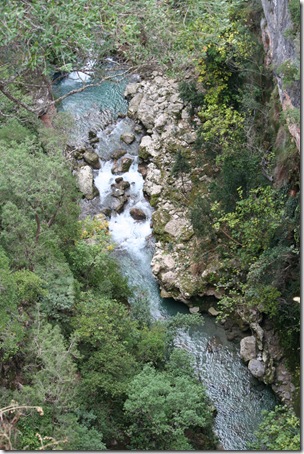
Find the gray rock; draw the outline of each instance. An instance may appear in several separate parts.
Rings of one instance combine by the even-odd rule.
[[[143,160],[147,160],[151,155],[150,148],[151,150],[152,144],[152,140],[151,136],[145,135],[141,140],[139,147],[139,157],[143,159]]]
[[[124,92],[124,97],[128,97],[133,96],[137,93],[137,91],[140,86],[140,84],[138,83],[130,83],[132,84],[128,84]]]
[[[91,145],[93,145],[99,142],[99,138],[97,137],[90,139],[89,141]]]
[[[112,196],[115,197],[122,197],[124,194],[124,190],[116,188],[112,190]]]
[[[125,205],[126,204],[128,199],[126,198],[121,198],[119,199],[115,199],[120,201],[119,202],[115,208],[114,209],[118,214],[122,213],[124,209]]]
[[[187,221],[184,219],[171,219],[165,226],[164,228],[165,232],[169,233],[171,235],[176,238],[181,236],[185,229],[187,225]]]
[[[265,366],[264,362],[257,359],[251,359],[248,364],[248,368],[254,377],[258,378],[262,378],[265,373]]]
[[[240,343],[240,355],[244,362],[248,363],[247,362],[255,358],[256,358],[257,354],[256,349],[256,340],[254,336],[248,336],[244,338],[243,338]]]
[[[119,177],[115,179],[116,184],[113,186],[116,188],[124,191],[130,187],[130,183],[127,181],[123,180],[123,178],[121,177]]]
[[[114,150],[111,154],[110,157],[113,159],[117,160],[123,156],[127,153],[127,151],[123,149],[116,149],[118,150]]]
[[[135,139],[135,135],[133,133],[125,132],[127,133],[122,134],[120,138],[124,143],[129,144],[133,143]]]
[[[83,166],[76,172],[76,176],[78,184],[79,190],[83,193],[85,197],[89,200],[93,199],[97,194],[98,196],[98,191],[94,184],[93,175],[93,171],[91,167],[87,165],[84,166]]]
[[[137,116],[139,106],[143,97],[143,93],[137,93],[131,100],[129,104],[128,112],[128,116],[131,118],[136,118]]]

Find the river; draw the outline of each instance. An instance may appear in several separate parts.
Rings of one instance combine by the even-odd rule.
[[[118,175],[113,175],[112,170],[113,162],[110,158],[111,152],[123,148],[127,150],[126,156],[133,160],[129,171],[119,176],[130,183],[128,193],[129,197],[122,213],[110,215],[109,226],[113,240],[116,244],[115,254],[118,258],[123,272],[128,278],[130,284],[136,287],[138,292],[148,298],[151,313],[154,319],[165,319],[179,312],[188,313],[188,309],[184,304],[171,300],[165,300],[160,297],[158,285],[152,274],[150,265],[153,252],[154,239],[151,224],[152,208],[143,195],[144,180],[138,169],[138,147],[142,134],[139,130],[135,135],[135,140],[130,146],[123,143],[120,138],[122,133],[135,131],[133,120],[127,118],[117,118],[119,113],[126,114],[128,104],[122,95],[128,80],[117,78],[117,81],[106,81],[101,85],[71,96],[64,100],[62,109],[71,113],[75,119],[75,137],[80,143],[87,136],[89,131],[94,128],[100,141],[97,148],[101,162],[101,169],[95,172],[95,183],[100,193],[100,210],[107,207],[112,196],[112,188]],[[242,362],[239,355],[239,346],[227,340],[223,327],[215,322],[213,317],[204,314],[202,325],[188,332],[181,330],[176,339],[176,345],[194,355],[197,373],[217,411],[215,422],[215,429],[221,444],[225,450],[246,450],[246,444],[253,439],[253,434],[262,418],[261,410],[272,410],[277,402],[272,390],[252,377],[246,366]],[[59,96],[81,86],[83,74],[73,73],[54,88]],[[135,221],[130,215],[129,209],[133,207],[140,208],[146,215],[146,221]],[[215,335],[218,346],[210,353],[207,348],[207,344]],[[109,61],[108,68],[114,75],[117,70],[116,63]],[[114,120],[107,126],[102,125],[103,119],[108,116]]]

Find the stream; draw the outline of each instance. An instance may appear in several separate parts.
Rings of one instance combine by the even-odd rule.
[[[99,141],[96,151],[100,155],[101,165],[100,171],[95,171],[95,184],[100,194],[100,211],[108,207],[113,198],[112,193],[116,178],[121,177],[131,185],[126,192],[129,196],[122,212],[113,214],[109,220],[109,227],[113,241],[117,244],[115,254],[119,261],[123,272],[128,278],[130,284],[137,287],[137,291],[148,299],[151,313],[154,319],[165,319],[179,312],[189,313],[187,306],[171,299],[165,300],[160,297],[158,285],[151,271],[150,265],[153,254],[154,239],[152,235],[151,220],[153,209],[143,195],[143,177],[138,171],[138,148],[143,132],[135,132],[135,141],[128,146],[120,140],[121,134],[134,131],[134,122],[127,117],[117,118],[120,113],[127,114],[127,101],[122,96],[128,80],[119,78],[115,81],[106,81],[101,85],[71,96],[63,100],[62,109],[71,113],[75,120],[75,141],[82,142],[92,128],[96,131]],[[186,350],[194,355],[197,373],[217,411],[215,422],[215,431],[224,450],[246,450],[246,444],[253,439],[253,434],[262,420],[261,411],[274,409],[276,399],[271,389],[254,378],[242,362],[239,355],[239,346],[227,340],[223,327],[215,322],[215,318],[204,314],[202,326],[188,331],[180,330],[175,342],[177,346]],[[127,150],[125,157],[132,159],[132,164],[127,172],[114,175],[111,170],[114,162],[110,157],[114,150],[123,149]],[[81,74],[73,73],[55,87],[56,94],[61,95],[82,85]],[[145,213],[146,219],[142,221],[136,221],[130,215],[129,209],[138,207]],[[216,339],[216,348],[210,353],[206,347],[211,338]],[[115,74],[116,69],[115,62],[108,61],[109,70]],[[106,126],[108,119],[113,120]]]

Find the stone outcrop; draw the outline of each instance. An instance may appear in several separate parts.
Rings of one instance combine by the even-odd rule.
[[[129,144],[133,143],[135,139],[135,135],[133,133],[129,133],[127,132],[123,134],[122,134],[120,138],[123,142],[129,145]]]
[[[189,156],[189,160],[193,160],[191,144],[194,142],[196,135],[194,126],[189,123],[190,116],[187,105],[179,98],[178,85],[176,80],[169,79],[154,71],[150,79],[128,85],[125,94],[129,101],[128,116],[146,129],[139,146],[140,165],[145,178],[144,190],[155,210],[152,216],[153,228],[157,240],[152,265],[152,270],[160,285],[162,297],[173,297],[190,305],[190,298],[194,295],[214,295],[215,289],[209,283],[210,274],[214,273],[217,268],[217,258],[211,254],[208,258],[208,263],[201,269],[197,269],[194,258],[197,248],[193,230],[190,222],[189,205],[188,199],[191,195],[192,188],[191,175],[172,176],[171,171],[178,149],[182,148]],[[202,171],[193,167],[193,173]],[[194,120],[199,123],[198,117]],[[205,176],[204,170],[201,176]]]
[[[299,65],[299,49],[296,49],[294,40],[285,33],[292,28],[292,24],[290,14],[288,8],[288,0],[261,0],[265,17],[261,21],[262,38],[266,55],[265,64],[273,66],[274,75],[276,79],[283,111],[300,107],[300,81],[296,81],[291,84],[286,84],[284,78],[284,73],[280,67],[288,61],[292,64]],[[295,141],[298,150],[300,150],[300,129],[298,125],[291,121],[287,121],[288,128]]]
[[[292,401],[292,395],[295,390],[295,387],[292,382],[292,374],[287,368],[283,350],[280,344],[279,337],[272,325],[270,319],[263,320],[261,315],[257,310],[248,308],[239,313],[242,323],[246,323],[252,334],[242,339],[240,343],[240,355],[244,362],[248,364],[248,368],[254,376],[265,383],[270,385],[274,391],[285,404],[290,405]]]

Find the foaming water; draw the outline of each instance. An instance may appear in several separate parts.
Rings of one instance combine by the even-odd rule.
[[[122,213],[118,214],[113,211],[108,223],[113,240],[117,244],[114,254],[120,262],[122,271],[134,288],[137,295],[148,300],[152,316],[156,319],[165,319],[179,312],[189,312],[186,306],[171,300],[164,300],[160,297],[158,285],[152,273],[150,265],[153,253],[153,241],[151,223],[153,209],[144,197],[143,190],[144,180],[138,170],[138,146],[141,138],[140,134],[135,134],[135,141],[130,145],[124,144],[121,139],[123,132],[133,132],[133,120],[124,118],[98,130],[99,144],[97,150],[101,159],[101,167],[95,179],[95,183],[100,193],[100,208],[104,208],[112,197],[112,186],[118,176],[129,182],[131,187],[126,191],[128,198]],[[237,346],[227,340],[224,329],[207,315],[202,318],[202,325],[188,332],[180,329],[175,341],[175,345],[186,350],[194,356],[196,373],[206,388],[207,393],[217,410],[215,421],[215,429],[224,450],[246,450],[247,443],[252,440],[254,433],[262,419],[261,410],[274,408],[276,400],[270,388],[260,383],[252,377],[246,366],[241,361]],[[96,122],[88,113],[98,98],[101,110],[106,109],[111,105],[114,114],[127,108],[122,95],[125,87],[124,81],[121,85],[115,84],[109,88],[108,84],[93,88],[78,95],[72,95],[62,107],[80,118],[76,121],[83,126],[83,130],[88,131]],[[127,156],[133,161],[129,171],[118,175],[112,173],[113,161],[110,156],[116,149],[124,149]],[[129,214],[132,207],[140,208],[146,214],[146,220],[137,221]],[[65,82],[71,89],[78,84],[77,80],[71,83],[71,79]],[[113,106],[114,99],[120,100],[119,109]]]

